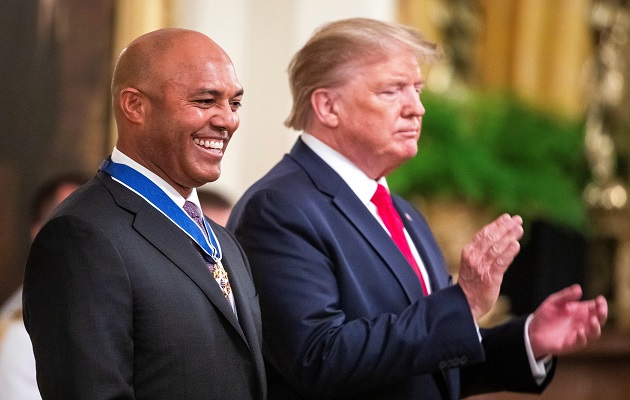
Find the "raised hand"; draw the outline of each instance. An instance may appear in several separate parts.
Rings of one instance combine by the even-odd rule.
[[[589,301],[579,301],[582,295],[582,288],[576,284],[550,295],[537,309],[534,313],[528,331],[530,342],[534,356],[539,359],[549,355],[558,355],[571,352],[583,347],[590,341],[600,336],[602,327],[605,323],[608,313],[608,306],[605,298],[601,296]]]
[[[504,273],[520,249],[520,245],[518,241],[523,235],[522,220],[520,216],[511,216],[505,213],[476,234],[472,242],[465,246],[462,252],[458,279],[458,283],[464,292],[476,322],[492,308],[498,297]]]

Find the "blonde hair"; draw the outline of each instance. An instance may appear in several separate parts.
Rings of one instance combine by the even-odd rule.
[[[319,88],[339,87],[349,79],[355,67],[382,59],[393,51],[405,48],[414,52],[420,64],[433,62],[441,56],[436,44],[426,40],[419,32],[407,26],[363,18],[353,18],[333,22],[320,27],[304,46],[293,57],[288,67],[289,81],[293,99],[292,109],[284,125],[299,131],[308,128],[312,115],[310,100],[312,93]]]

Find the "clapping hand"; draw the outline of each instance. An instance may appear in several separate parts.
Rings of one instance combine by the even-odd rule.
[[[522,220],[520,216],[511,216],[504,214],[476,234],[472,242],[463,249],[459,271],[458,282],[465,294],[474,318],[477,321],[493,307],[497,300],[504,273],[520,250],[520,245],[518,241],[523,236]]]
[[[571,352],[585,346],[590,341],[600,336],[602,327],[605,323],[608,313],[608,306],[606,300],[603,296],[599,296],[593,300],[585,301],[580,301],[582,290],[580,286],[576,284],[550,295],[535,311],[528,329],[529,338],[534,356],[539,359],[549,355],[559,355]]]

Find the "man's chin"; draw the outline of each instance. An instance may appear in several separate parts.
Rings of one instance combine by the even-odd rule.
[[[205,172],[207,173],[203,174],[202,181],[205,182],[201,184],[204,185],[202,184],[213,182],[219,179],[221,174],[221,168],[214,169],[216,170]]]
[[[401,154],[401,159],[403,163],[413,158],[417,155],[418,151],[418,147],[416,143],[412,144],[414,145],[408,145],[404,150],[402,156]]]

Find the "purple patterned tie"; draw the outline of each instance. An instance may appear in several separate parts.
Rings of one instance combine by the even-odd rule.
[[[202,257],[216,281],[219,285],[225,297],[234,310],[234,308],[230,299],[231,291],[231,287],[228,278],[227,272],[223,267],[220,261],[215,264],[208,261],[202,252]],[[200,226],[207,239],[208,233],[198,208],[195,204],[189,201],[186,201],[183,207],[184,211]],[[202,251],[198,248],[200,252]]]
[[[206,238],[208,238],[208,234],[206,230],[205,225],[202,218],[198,208],[193,202],[186,201],[183,207],[184,211],[193,219],[202,230]]]

